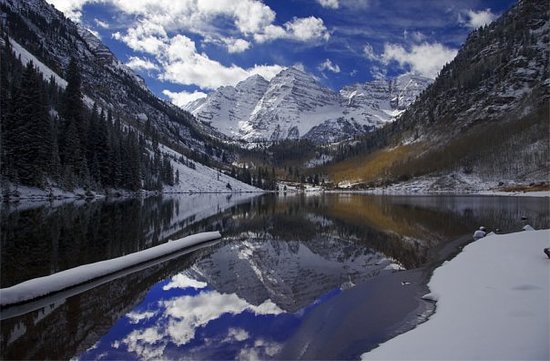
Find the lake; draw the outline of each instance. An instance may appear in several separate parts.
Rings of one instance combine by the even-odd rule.
[[[527,223],[537,228],[550,228],[549,198],[470,196],[384,196],[328,193],[309,195],[197,194],[108,201],[3,205],[1,223],[0,287],[5,288],[32,278],[44,276],[80,265],[125,255],[198,232],[217,230],[223,234],[221,241],[115,275],[67,294],[54,295],[30,304],[2,309],[0,349],[2,359],[296,359],[357,359],[361,353],[425,320],[433,310],[433,304],[420,300],[433,269],[470,241],[472,232],[481,225],[500,232],[518,231]]]

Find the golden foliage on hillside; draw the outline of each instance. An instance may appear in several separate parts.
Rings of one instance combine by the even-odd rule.
[[[365,183],[374,182],[378,180],[389,176],[394,166],[401,163],[406,160],[423,151],[424,147],[423,143],[413,143],[415,144],[401,145],[396,147],[379,150],[364,156],[360,156],[329,166],[326,171],[332,181],[336,183],[345,180],[361,182]]]

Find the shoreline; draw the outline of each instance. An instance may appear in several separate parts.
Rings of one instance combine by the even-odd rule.
[[[309,316],[307,321],[285,346],[277,357],[281,359],[318,359],[320,354],[325,359],[359,359],[364,353],[374,349],[381,343],[408,332],[429,320],[436,310],[436,303],[421,298],[429,291],[428,284],[432,274],[437,267],[460,253],[460,249],[472,241],[471,235],[463,235],[435,247],[429,254],[425,263],[417,267],[376,277],[344,291],[338,296],[324,303]],[[364,325],[370,325],[365,333]],[[355,324],[364,326],[353,328]]]
[[[327,193],[330,194],[359,194],[387,196],[409,196],[413,197],[432,196],[486,196],[509,197],[527,197],[550,198],[550,191],[524,191],[520,192],[488,191],[471,192],[449,191],[413,192],[377,190],[321,190],[313,192],[311,191],[289,190],[284,192],[280,191],[261,190],[257,191],[177,191],[138,191],[134,192],[123,190],[114,190],[104,193],[94,191],[90,192],[80,189],[73,191],[65,191],[57,188],[52,191],[33,188],[31,190],[27,189],[17,196],[3,196],[0,204],[16,204],[22,201],[39,202],[72,201],[93,201],[103,199],[113,200],[168,195],[223,194],[256,194],[275,193],[279,195],[294,194],[303,194],[307,195]]]
[[[430,292],[422,297],[427,302],[434,301],[434,311],[426,321],[419,323],[415,327],[388,340],[361,355],[361,360],[378,359],[445,359],[451,357],[459,359],[541,359],[547,359],[550,353],[544,341],[548,339],[548,324],[544,324],[548,319],[548,261],[542,253],[542,248],[550,245],[550,230],[524,231],[505,234],[491,235],[469,244],[455,257],[435,268],[427,285]],[[500,252],[493,252],[496,247]]]

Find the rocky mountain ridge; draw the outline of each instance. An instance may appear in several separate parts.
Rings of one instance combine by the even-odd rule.
[[[249,141],[274,141],[288,139],[308,139],[316,143],[328,143],[364,134],[396,119],[432,81],[430,79],[417,75],[405,74],[393,79],[379,79],[371,82],[346,86],[338,93],[322,85],[312,76],[299,69],[292,67],[280,72],[269,82],[257,75],[251,77],[234,86],[225,86],[220,88],[203,98],[188,104],[183,108],[195,115],[197,119],[214,127],[228,136]]]

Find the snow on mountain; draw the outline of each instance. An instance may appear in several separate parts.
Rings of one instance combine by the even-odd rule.
[[[191,193],[196,192],[258,192],[262,190],[233,178],[219,171],[196,162],[165,146],[160,146],[161,152],[169,157],[174,170],[178,172],[179,178],[174,186],[164,186],[164,192],[187,192]]]
[[[335,116],[339,113],[339,96],[329,89],[322,86],[311,76],[295,68],[289,68],[282,71],[270,81],[268,89],[256,105],[249,119],[241,123],[241,133],[244,139],[251,140],[262,139],[277,140],[290,138],[295,139],[299,138],[314,126],[325,120]]]
[[[367,83],[350,85],[343,88],[340,93],[345,101],[346,108],[344,112],[348,119],[352,117],[356,119],[366,118],[370,124],[377,126],[393,119],[404,111],[431,82],[430,79],[417,75],[407,73],[390,80],[382,79],[378,79]]]
[[[288,68],[282,71],[269,82],[256,75],[240,83],[235,87],[228,86],[220,88],[204,99],[190,103],[185,108],[202,121],[211,125],[227,135],[251,141],[307,138],[316,142],[325,143],[364,133],[395,119],[430,84],[431,80],[417,75],[407,74],[388,80],[377,80],[367,83],[347,86],[337,93],[323,86],[312,76],[296,68]]]
[[[335,288],[346,289],[382,273],[390,273],[402,268],[396,261],[379,252],[370,250],[355,242],[326,235],[317,237],[310,242],[289,241],[272,238],[269,234],[255,235],[247,232],[245,241],[227,243],[199,262],[190,270],[184,273],[187,277],[207,284],[221,293],[235,293],[241,298],[254,305],[258,305],[270,300],[280,308],[288,312],[295,312],[310,304],[321,295]]]
[[[196,100],[189,104],[186,108],[192,111],[198,119],[216,128],[226,135],[233,136],[239,136],[240,120],[249,118],[257,103],[265,92],[269,84],[264,78],[259,75],[254,75],[238,83],[235,87],[231,86],[225,86],[218,89],[208,97]]]

